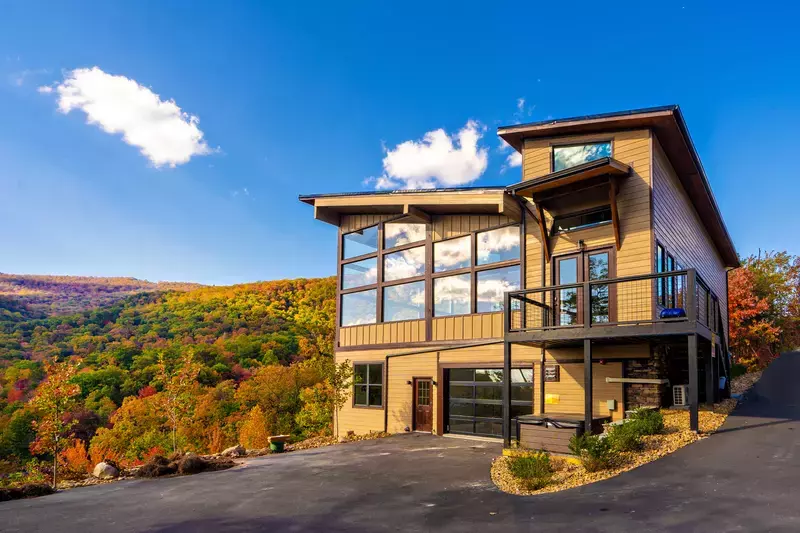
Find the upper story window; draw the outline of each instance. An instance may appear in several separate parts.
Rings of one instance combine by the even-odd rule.
[[[377,281],[377,258],[370,258],[363,260],[344,264],[342,267],[342,289],[348,289],[375,284]]]
[[[383,321],[386,322],[421,319],[425,318],[425,281],[415,282],[389,286],[383,289]]]
[[[386,223],[384,226],[384,249],[388,249],[407,244],[424,241],[426,237],[426,224],[422,223],[399,223]]]
[[[557,146],[553,148],[553,170],[554,172],[606,157],[611,157],[611,142],[599,142],[595,143],[565,146]]]
[[[390,281],[408,278],[423,275],[425,272],[425,247],[421,246],[388,254],[384,256],[384,281]]]
[[[378,248],[378,226],[374,226],[345,234],[343,238],[343,258],[346,259],[377,252]]]
[[[477,265],[484,265],[503,261],[514,260],[518,260],[520,256],[520,232],[518,226],[507,226],[500,228],[487,231],[477,234]]]
[[[553,223],[552,234],[566,232],[591,227],[605,223],[609,223],[612,219],[612,215],[610,206],[605,206],[601,208],[569,215],[557,216]]]
[[[441,272],[470,267],[471,263],[472,248],[471,243],[471,236],[468,235],[463,237],[455,238],[444,241],[437,242],[433,244],[434,263],[433,268],[434,272]]]
[[[504,296],[504,292],[518,290],[520,287],[520,265],[515,265],[507,267],[481,271],[477,272],[477,312],[494,312],[503,310]]]
[[[377,302],[377,289],[371,289],[363,291],[355,292],[342,295],[340,313],[342,326],[348,326],[368,324],[373,324],[376,322],[377,312],[376,302]]]

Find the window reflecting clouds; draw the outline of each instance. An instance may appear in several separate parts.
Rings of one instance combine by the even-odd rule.
[[[348,289],[373,284],[377,282],[377,258],[373,258],[346,264],[342,268],[342,289]]]
[[[422,223],[386,223],[384,226],[384,248],[387,249],[416,242],[424,241],[426,237],[426,225]]]
[[[611,156],[611,142],[605,142],[603,143],[597,143],[573,146],[554,147],[553,152],[553,170],[558,171],[602,158]]]
[[[520,255],[520,231],[518,226],[508,226],[476,234],[477,236],[477,265],[483,265],[502,261],[519,259]]]
[[[425,317],[425,292],[424,281],[404,284],[383,288],[383,321],[387,322],[403,320],[421,319]]]
[[[458,238],[434,243],[434,272],[440,272],[469,267],[471,263],[471,236],[465,236]]]
[[[425,271],[425,250],[424,245],[406,250],[389,254],[384,257],[384,281],[389,281],[403,279],[416,276],[423,275]]]
[[[479,272],[477,274],[477,312],[491,312],[503,310],[503,297],[505,292],[509,291],[518,290],[520,286],[520,266],[513,266]]]
[[[377,252],[378,246],[378,227],[375,226],[346,234],[343,237],[343,243],[344,249],[342,258],[346,259],[363,255]]]
[[[376,323],[377,292],[376,288],[369,290],[342,295],[340,313],[342,326],[348,326],[364,324],[372,324]]]
[[[470,314],[471,292],[470,274],[461,274],[463,275],[449,276],[435,279],[433,296],[434,304],[434,316],[445,316],[466,314]]]

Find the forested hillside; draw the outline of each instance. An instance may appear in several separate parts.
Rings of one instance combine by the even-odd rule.
[[[187,283],[161,282],[155,283],[134,278],[32,275],[17,275],[0,273],[0,302],[7,296],[6,302],[12,301],[39,316],[74,313],[93,308],[112,304],[130,295],[142,292],[173,290],[191,290],[201,286],[197,284]],[[0,310],[4,306],[0,303]]]
[[[59,375],[68,375],[70,387],[62,388],[69,408],[61,415],[66,427],[59,459],[67,469],[85,468],[90,462],[110,458],[124,464],[134,464],[153,454],[170,452],[174,446],[199,452],[216,452],[227,446],[263,434],[289,433],[298,438],[329,432],[332,412],[330,386],[335,308],[335,283],[332,279],[290,280],[221,287],[201,287],[186,291],[141,292],[93,309],[74,314],[42,316],[41,300],[0,295],[0,460],[19,465],[36,455],[47,458],[49,448],[34,405],[44,379],[53,383]]]

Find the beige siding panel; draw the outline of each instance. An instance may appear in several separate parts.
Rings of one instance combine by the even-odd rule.
[[[560,413],[580,415],[584,414],[584,365],[580,363],[568,363],[560,365],[560,382],[545,382],[545,397],[549,396],[558,403],[545,403],[545,413]],[[623,387],[622,383],[606,383],[605,377],[622,377],[622,362],[609,362],[605,364],[592,363],[593,381],[593,414],[603,416],[611,416],[613,420],[620,420],[624,418]],[[534,390],[534,412],[539,412],[539,388],[535,383]],[[607,400],[616,400],[616,409],[610,412],[607,406]],[[534,381],[540,376],[540,363],[535,364]]]
[[[356,434],[365,434],[371,431],[383,431],[384,425],[384,409],[354,407],[352,403],[352,394],[338,413],[338,420],[337,435],[344,435],[351,430]],[[383,363],[385,355],[378,352],[366,352],[362,353],[356,352],[348,353],[337,353],[335,358],[338,364],[345,361],[364,363]],[[387,377],[384,376],[384,383]]]
[[[433,318],[432,323],[432,341],[457,341],[462,340],[466,342],[473,340],[499,338],[503,336],[502,324],[503,312],[480,314]]]
[[[465,235],[471,232],[508,224],[513,222],[511,219],[503,215],[496,215],[492,216],[484,215],[438,215],[433,217],[433,240],[438,241]]]
[[[692,204],[676,173],[657,140],[654,139],[653,219],[654,237],[663,244],[667,252],[672,254],[680,264],[686,268],[696,268],[701,277],[707,282],[720,300],[723,326],[727,329],[727,294],[726,269],[719,253]]]
[[[413,429],[413,386],[407,383],[415,378],[430,378],[436,382],[437,378],[437,351],[427,353],[389,358],[387,405],[388,412],[387,423],[387,432],[392,433],[399,433],[404,432],[406,428]],[[433,431],[437,432],[437,416],[438,406],[436,400],[437,386],[433,388]]]
[[[381,222],[397,215],[342,215],[341,220],[341,228],[343,233],[346,233],[377,224],[377,223]]]
[[[400,343],[419,342],[425,340],[425,320],[416,320],[412,321],[396,322],[368,325],[339,327],[339,347],[346,347],[366,345],[393,344]]]

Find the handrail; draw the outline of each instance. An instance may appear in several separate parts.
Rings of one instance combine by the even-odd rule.
[[[507,292],[506,319],[508,331],[543,330],[566,328],[587,328],[650,322],[698,321],[716,333],[718,320],[710,315],[719,314],[718,298],[694,268],[635,275],[532,288]],[[685,316],[662,316],[660,309],[680,308],[685,311]],[[664,294],[665,302],[659,298]],[[667,285],[664,279],[672,281]]]

